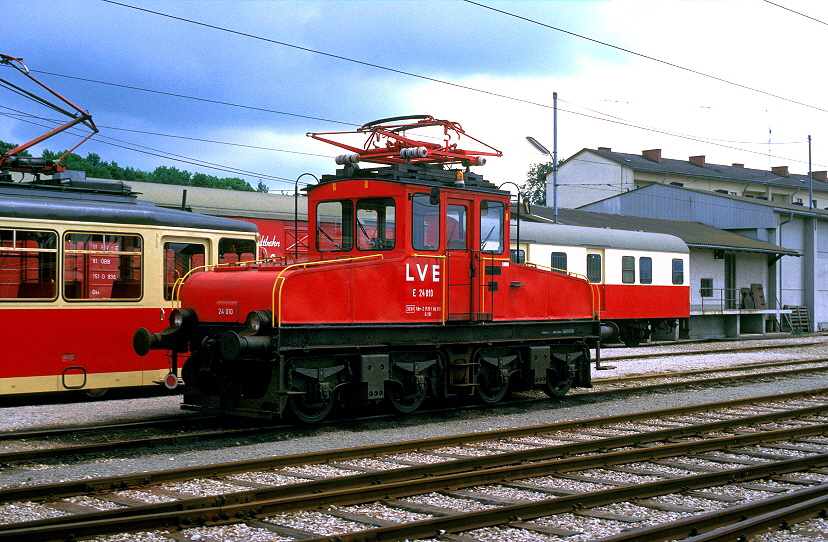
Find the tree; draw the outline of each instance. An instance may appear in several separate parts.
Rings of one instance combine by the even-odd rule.
[[[264,184],[260,179],[257,186],[256,191],[262,193],[268,193],[269,189],[266,184]]]
[[[533,164],[527,172],[527,180],[522,186],[521,192],[524,199],[529,201],[534,204],[546,205],[546,178],[553,170],[553,162],[538,164]]]
[[[0,141],[0,154],[3,154],[10,150],[19,146],[18,144],[5,142],[6,141]],[[31,156],[27,149],[16,154],[20,156],[29,157]]]

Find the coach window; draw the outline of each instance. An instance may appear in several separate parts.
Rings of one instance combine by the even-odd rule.
[[[422,250],[435,251],[439,249],[440,241],[440,207],[439,200],[435,200],[428,194],[414,194],[412,198],[412,247],[416,250]]]
[[[256,259],[256,244],[254,240],[250,239],[220,238],[218,245],[218,253],[219,263],[235,263],[239,262],[252,261]]]
[[[593,283],[600,283],[602,279],[602,273],[601,254],[587,254],[587,276],[589,281]]]
[[[639,276],[641,284],[652,284],[652,257],[640,257],[639,260]]]
[[[502,202],[496,201],[487,201],[485,200],[481,202],[480,215],[480,221],[481,251],[494,254],[500,254],[503,252],[504,212],[504,206]]]
[[[357,202],[356,215],[357,230],[356,235],[357,250],[389,250],[395,248],[395,201],[391,198],[375,198],[373,199],[362,199]]]
[[[176,281],[184,277],[191,271],[205,265],[205,246],[200,243],[183,243],[169,242],[164,244],[164,299],[171,300],[173,291]]]
[[[551,264],[552,270],[558,273],[566,273],[567,269],[567,253],[563,252],[552,252],[551,257]],[[599,273],[600,276],[600,270]]]
[[[317,204],[316,213],[316,240],[317,248],[320,252],[347,251],[353,249],[353,203],[349,201],[330,201]]]
[[[631,256],[622,256],[622,283],[630,284],[635,283],[635,258]]]
[[[57,236],[56,232],[44,231],[1,229],[0,234],[0,298],[9,300],[18,299],[36,299],[51,300],[57,295],[55,286],[57,253]]]
[[[679,259],[672,259],[672,283],[678,285],[683,284],[684,280],[683,260]]]
[[[64,281],[63,294],[68,299],[105,299],[136,300],[141,297],[142,257],[142,240],[138,235],[91,233],[67,233],[64,237]]]
[[[510,261],[514,263],[523,264],[525,263],[525,251],[521,249],[520,250],[516,249],[510,249]]]

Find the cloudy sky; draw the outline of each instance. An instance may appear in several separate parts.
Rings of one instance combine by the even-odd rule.
[[[828,77],[822,57],[828,32],[828,4],[820,0],[702,0],[516,1],[301,1],[5,0],[0,53],[23,58],[31,73],[91,114],[101,133],[78,150],[78,154],[96,153],[106,160],[148,171],[162,165],[220,176],[242,176],[255,186],[260,179],[273,191],[293,189],[293,180],[303,173],[332,173],[337,149],[305,137],[307,132],[349,130],[374,119],[411,114],[427,114],[461,123],[467,133],[503,151],[504,155],[479,170],[495,183],[524,181],[531,164],[548,161],[525,141],[530,135],[553,149],[553,91],[558,93],[558,156],[561,160],[584,148],[608,147],[629,154],[659,147],[667,159],[706,155],[708,163],[743,163],[758,170],[788,164],[792,173],[808,173],[808,135],[812,135],[813,170],[828,169]],[[0,87],[0,140],[22,144],[47,130],[28,115],[56,120],[57,115]],[[52,151],[74,146],[78,136],[62,135],[43,144]],[[0,78],[26,87],[24,78],[9,68],[0,68]]]

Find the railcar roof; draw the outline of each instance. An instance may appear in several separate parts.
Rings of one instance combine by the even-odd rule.
[[[520,226],[520,242],[534,242],[546,244],[565,246],[581,246],[589,248],[606,248],[645,251],[660,251],[678,253],[690,253],[687,244],[677,237],[671,235],[636,231],[616,230],[608,228],[595,228],[557,224],[551,224],[521,221]],[[516,240],[516,224],[512,223],[512,240]]]
[[[16,183],[5,183],[0,188],[0,216],[41,220],[46,224],[57,221],[81,221],[174,227],[181,228],[210,229],[252,233],[257,232],[257,227],[251,223],[238,220],[214,217],[193,213],[159,207],[152,203],[138,200],[131,196],[127,189],[120,192],[103,193],[99,191],[79,192],[66,191],[59,188],[32,186],[8,186]]]

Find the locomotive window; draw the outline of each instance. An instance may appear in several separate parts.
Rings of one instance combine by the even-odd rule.
[[[317,248],[320,252],[333,251],[350,251],[353,246],[353,204],[349,201],[330,201],[317,204],[316,213],[316,242]]]
[[[648,257],[640,257],[639,260],[639,264],[640,284],[652,284],[652,258]]]
[[[136,300],[141,297],[142,257],[142,239],[136,235],[107,234],[99,233],[67,233],[64,237],[64,297],[68,299],[129,299]]]
[[[390,198],[379,198],[375,199],[363,199],[358,201],[356,210],[357,214],[356,219],[357,228],[356,237],[356,242],[358,250],[389,250],[395,248],[395,201]]]
[[[683,260],[679,259],[672,259],[672,284],[683,284],[684,280]]]
[[[560,273],[565,273],[567,270],[567,253],[563,252],[553,252],[551,255],[551,266],[554,271]]]
[[[622,283],[635,283],[635,258],[632,256],[622,256]]]
[[[440,215],[440,203],[431,204],[429,194],[414,194],[412,198],[412,247],[417,250],[424,250],[435,251],[439,249],[440,241],[439,229]]]
[[[481,251],[500,255],[503,251],[504,213],[504,206],[502,202],[494,201],[481,201],[480,218]]]
[[[220,238],[218,245],[218,253],[219,263],[232,263],[248,261],[252,261],[256,259],[256,244],[254,240],[248,239]]]
[[[56,295],[55,283],[57,255],[57,236],[56,232],[42,231],[2,229],[0,233],[0,298],[8,300],[19,299],[54,299]]]
[[[600,283],[602,279],[602,275],[601,254],[587,254],[587,276],[589,281],[595,283]]]
[[[446,211],[446,231],[447,249],[456,250],[467,249],[467,244],[466,236],[467,230],[467,207],[460,205],[448,205]]]
[[[172,291],[176,281],[182,278],[192,270],[205,264],[205,245],[198,243],[179,243],[169,242],[164,244],[164,297],[167,301],[172,299]]]

